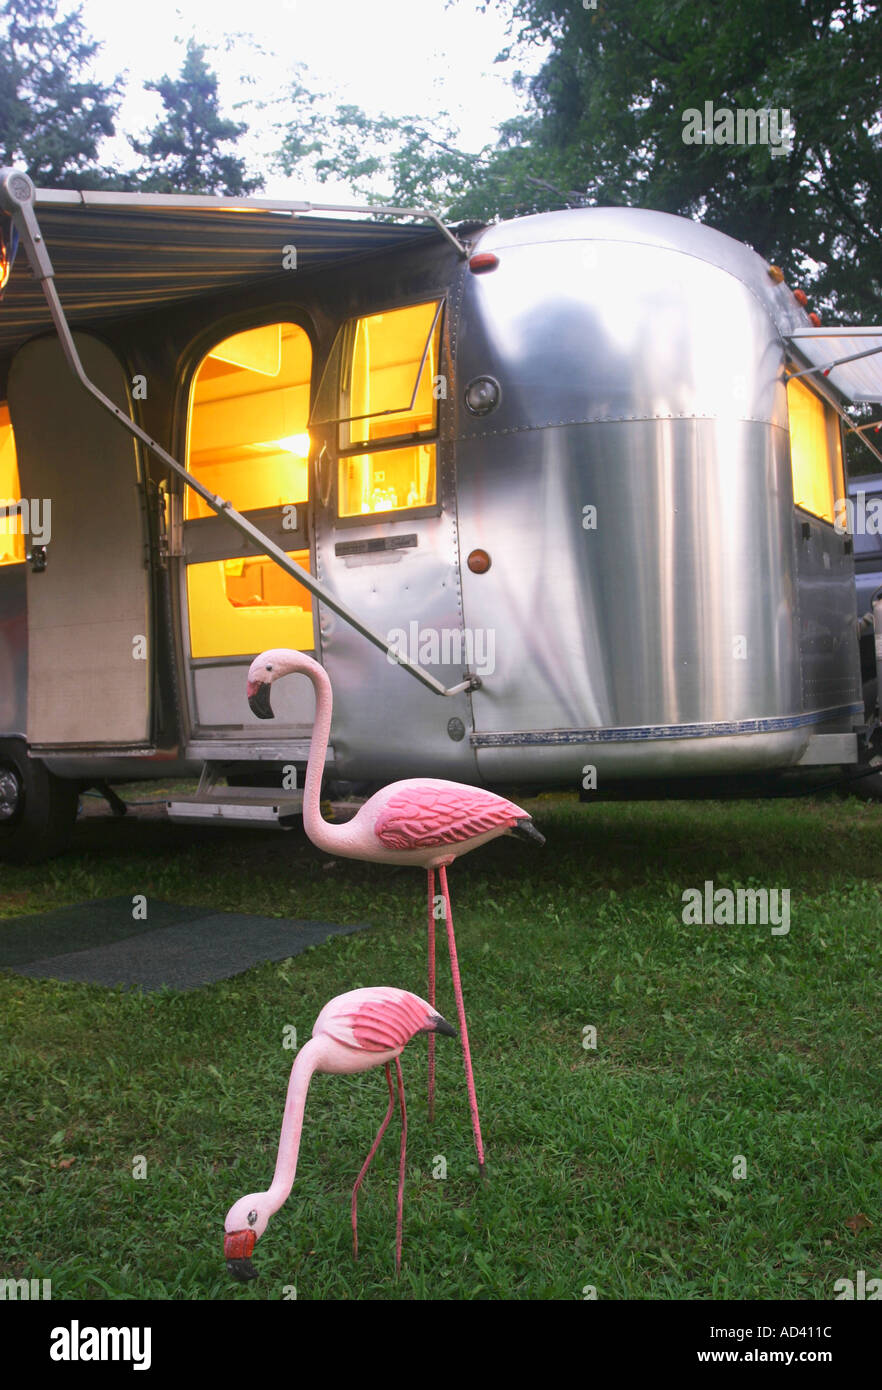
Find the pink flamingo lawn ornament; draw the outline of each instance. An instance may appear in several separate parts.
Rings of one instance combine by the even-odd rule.
[[[434,870],[438,869],[444,901],[448,944],[462,1045],[471,1119],[480,1172],[484,1171],[485,1161],[446,872],[453,860],[506,833],[545,844],[528,813],[513,803],[485,789],[441,779],[417,778],[394,782],[371,797],[350,821],[334,826],[323,819],[320,807],[320,790],[332,719],[332,688],[323,667],[302,652],[275,648],[256,657],[248,672],[247,695],[251,711],[260,718],[274,718],[269,695],[273,682],[296,671],[309,677],[316,692],[316,713],[304,787],[303,816],[306,833],[316,846],[334,855],[370,861],[425,867],[428,877],[428,992],[431,1007],[435,1002]],[[434,1037],[429,1038],[429,1109],[432,1116],[434,1097]]]
[[[258,1277],[250,1257],[257,1240],[262,1236],[272,1215],[287,1201],[295,1178],[307,1092],[313,1072],[349,1074],[384,1065],[390,1098],[387,1112],[353,1188],[351,1211],[354,1255],[357,1259],[357,1198],[359,1189],[391,1118],[394,1102],[390,1063],[395,1060],[402,1125],[396,1228],[396,1270],[401,1268],[403,1198],[407,1129],[405,1095],[399,1056],[408,1042],[419,1032],[440,1033],[456,1037],[455,1030],[426,1001],[407,991],[389,987],[374,987],[355,990],[333,998],[319,1013],[311,1038],[298,1052],[290,1076],[273,1182],[267,1191],[249,1194],[235,1202],[225,1217],[224,1252],[229,1272],[242,1283]]]

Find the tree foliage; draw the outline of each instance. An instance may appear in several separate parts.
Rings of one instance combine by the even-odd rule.
[[[89,66],[101,46],[86,35],[80,7],[60,16],[58,0],[5,0],[0,15],[0,164],[24,167],[38,185],[62,188],[96,188],[117,181],[114,171],[99,164],[100,141],[113,135],[122,86],[120,79],[108,85],[89,79]]]
[[[206,61],[205,47],[190,39],[178,79],[167,75],[144,85],[161,97],[165,109],[163,116],[142,140],[132,139],[132,145],[143,161],[136,183],[141,190],[170,193],[246,195],[262,187],[262,177],[247,175],[244,159],[229,148],[246,132],[247,124],[224,118],[220,113],[217,77]]]
[[[502,125],[496,143],[472,154],[456,148],[456,132],[442,118],[372,119],[356,107],[324,104],[300,86],[296,118],[285,129],[279,162],[288,173],[306,165],[320,178],[342,177],[375,193],[379,181],[388,200],[427,203],[451,219],[510,217],[577,204],[650,207],[707,221],[782,265],[791,283],[803,280],[822,308],[844,315],[866,314],[868,300],[882,297],[882,85],[882,20],[875,0],[682,0],[598,0],[594,9],[572,0],[506,0],[511,16],[511,45],[499,58],[510,61],[541,43],[550,50],[535,76],[513,78],[527,100],[526,112]],[[794,133],[790,150],[773,157],[768,144],[684,143],[684,113],[709,101],[716,109],[789,111]]]
[[[431,118],[372,116],[356,105],[336,103],[331,94],[320,92],[308,84],[302,68],[279,105],[284,106],[285,118],[278,126],[282,140],[272,162],[283,174],[321,182],[345,180],[359,201],[431,208],[453,220],[473,216],[489,221],[497,212],[499,201],[487,189],[494,149],[491,145],[478,154],[462,149],[457,128],[446,111],[435,111]]]
[[[867,299],[882,296],[882,183],[879,176],[882,151],[882,16],[875,0],[729,0],[599,0],[594,10],[559,0],[509,0],[517,40],[550,39],[554,49],[528,87],[532,106],[520,149],[536,162],[533,172],[557,190],[578,190],[585,202],[651,207],[698,218],[753,246],[762,255],[781,264],[791,280],[813,281],[816,300],[842,312],[866,311]],[[733,110],[788,109],[794,132],[789,151],[773,157],[767,144],[684,144],[684,111],[705,105]]]

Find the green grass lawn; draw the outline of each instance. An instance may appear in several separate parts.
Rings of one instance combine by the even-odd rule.
[[[587,1285],[602,1299],[833,1299],[836,1279],[882,1276],[882,1141],[879,936],[882,808],[852,800],[584,805],[561,795],[528,803],[548,842],[543,850],[506,837],[454,865],[450,880],[490,1176],[478,1179],[457,1042],[438,1039],[439,1107],[433,1129],[426,1118],[424,1037],[415,1038],[403,1056],[410,1130],[402,1272],[394,1278],[394,1215],[399,1135],[394,1121],[362,1192],[359,1263],[351,1261],[349,1190],[386,1106],[383,1071],[312,1081],[296,1186],[255,1250],[260,1279],[246,1288],[230,1282],[222,1257],[222,1217],[237,1196],[270,1185],[292,1052],[282,1047],[284,1025],[295,1024],[302,1042],[326,1000],[350,988],[389,983],[425,994],[425,878],[417,871],[327,860],[301,836],[100,821],[80,825],[73,853],[46,866],[0,869],[0,918],[100,897],[137,893],[219,909],[372,922],[374,928],[196,992],[146,995],[1,975],[0,1190],[3,1210],[0,1275],[52,1279],[52,1298],[246,1299],[321,1298],[581,1299]],[[683,889],[714,884],[791,889],[791,923],[786,937],[759,926],[684,926]],[[445,950],[439,948],[439,1008],[456,1021]],[[597,1049],[582,1047],[585,1027],[597,1028]],[[147,1159],[146,1178],[132,1178],[135,1155]],[[446,1159],[447,1179],[433,1177],[436,1156]],[[732,1177],[739,1154],[747,1176]]]

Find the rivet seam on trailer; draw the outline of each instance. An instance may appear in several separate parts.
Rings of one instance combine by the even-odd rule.
[[[728,423],[757,423],[782,428],[778,423],[763,416],[743,416],[733,417],[707,413],[684,413],[651,415],[608,415],[559,420],[551,420],[539,423],[465,433],[458,436],[453,442],[481,440],[494,436],[502,436],[553,428],[596,423],[612,423],[635,422],[653,423],[666,420],[724,420]]]

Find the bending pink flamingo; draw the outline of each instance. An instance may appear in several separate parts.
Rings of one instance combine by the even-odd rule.
[[[405,1046],[418,1032],[443,1033],[455,1037],[455,1030],[425,1001],[406,991],[389,987],[370,987],[349,992],[332,999],[318,1015],[311,1039],[299,1050],[291,1071],[273,1182],[267,1191],[249,1194],[236,1201],[225,1217],[224,1252],[229,1272],[242,1283],[258,1277],[250,1258],[256,1242],[265,1231],[270,1218],[287,1200],[295,1178],[307,1091],[313,1072],[349,1074],[384,1065],[390,1098],[388,1110],[352,1190],[352,1218],[354,1253],[357,1258],[357,1193],[388,1125],[395,1103],[389,1062],[395,1060],[402,1125],[396,1228],[396,1270],[401,1268],[403,1197],[407,1130],[405,1097],[399,1057]]]
[[[479,1167],[483,1173],[485,1161],[446,872],[454,859],[508,832],[545,844],[528,813],[513,803],[485,789],[440,779],[418,778],[391,783],[370,798],[350,821],[335,826],[324,821],[320,811],[320,790],[332,719],[332,689],[323,667],[302,652],[275,648],[256,657],[248,672],[247,697],[253,713],[263,719],[273,718],[270,695],[273,682],[296,671],[309,677],[316,692],[316,713],[304,789],[303,816],[306,833],[316,846],[334,855],[370,861],[425,867],[428,875],[428,902],[429,1002],[434,1007],[435,991],[434,871],[437,867],[444,900],[448,945],[462,1044],[471,1118]],[[434,1038],[429,1039],[429,1107],[432,1114],[434,1095]]]

